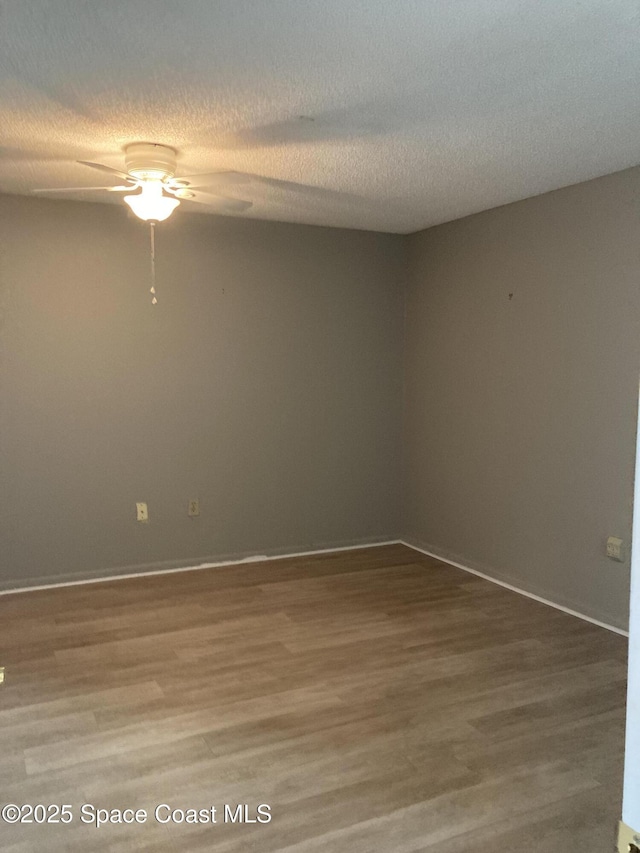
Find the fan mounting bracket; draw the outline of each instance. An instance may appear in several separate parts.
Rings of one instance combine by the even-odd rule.
[[[172,147],[151,143],[133,143],[126,146],[124,150],[127,173],[137,180],[164,180],[175,176],[177,156],[176,152]]]

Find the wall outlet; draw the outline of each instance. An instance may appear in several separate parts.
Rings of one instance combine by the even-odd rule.
[[[199,499],[190,499],[188,506],[188,515],[191,517],[196,517],[200,515],[199,504]]]
[[[146,502],[136,502],[136,518],[138,522],[146,522],[149,520],[148,509]]]
[[[634,853],[640,849],[640,834],[636,832],[630,827],[621,821],[619,824],[618,839],[618,845],[616,849],[619,853]]]
[[[0,684],[3,684],[5,679],[5,669],[4,667],[0,667]]]
[[[607,557],[613,560],[623,562],[624,560],[624,545],[623,540],[615,537],[607,537],[606,553]]]

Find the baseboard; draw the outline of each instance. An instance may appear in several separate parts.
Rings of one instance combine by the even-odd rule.
[[[182,561],[168,561],[161,563],[145,564],[108,570],[98,570],[82,577],[72,576],[59,576],[55,579],[32,578],[25,585],[18,587],[0,585],[0,596],[79,585],[98,583],[172,573],[188,572],[213,568],[219,568],[250,563],[341,552],[388,545],[401,544],[424,555],[438,560],[529,598],[625,637],[629,636],[628,631],[607,623],[502,580],[405,539],[387,539],[361,540],[353,544],[332,546],[303,551],[292,551],[282,550],[276,553],[264,554],[251,553],[242,555],[235,555],[187,565]]]
[[[214,557],[211,562],[206,560],[196,564],[184,565],[184,560],[168,561],[103,570],[87,573],[83,576],[71,575],[57,576],[53,579],[37,578],[29,579],[25,585],[18,587],[0,584],[0,596],[79,585],[99,583],[164,574],[185,572],[267,561],[362,549],[402,543],[397,539],[382,539],[364,540],[349,544],[326,547],[305,551],[280,551],[276,553],[264,554],[251,553],[242,555],[224,556],[220,559]]]
[[[401,539],[400,543],[420,553],[448,564],[524,596],[603,628],[622,636],[629,637],[628,631],[585,614],[502,580],[484,572],[470,567],[441,554],[424,548],[405,539]]]

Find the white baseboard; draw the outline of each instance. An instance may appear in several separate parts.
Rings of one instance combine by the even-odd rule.
[[[0,596],[73,586],[99,583],[158,575],[187,572],[213,568],[218,568],[257,562],[270,561],[283,559],[354,550],[396,544],[405,544],[396,539],[379,541],[366,542],[345,546],[330,547],[300,552],[284,552],[272,555],[252,555],[241,558],[225,560],[217,562],[206,562],[195,565],[161,568],[152,568],[112,575],[106,574],[95,577],[81,578],[74,580],[61,581],[0,590]]]
[[[402,539],[392,539],[380,541],[364,542],[352,545],[323,548],[299,552],[285,552],[269,555],[252,555],[240,558],[177,567],[153,568],[123,573],[40,584],[0,590],[0,596],[80,585],[99,583],[158,575],[187,572],[213,568],[219,568],[250,563],[341,552],[388,545],[401,544],[424,555],[450,565],[529,598],[625,637],[630,636],[626,631],[528,591],[461,563]]]
[[[404,540],[400,540],[400,543],[416,551],[486,580],[524,596],[603,628],[622,636],[629,637],[629,632],[599,620],[523,589],[499,579],[434,552],[428,550]]]

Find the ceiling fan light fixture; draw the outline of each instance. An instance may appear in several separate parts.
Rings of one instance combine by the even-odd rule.
[[[176,178],[177,150],[158,143],[131,143],[124,148],[126,173],[107,164],[81,160],[79,164],[108,174],[111,178],[117,177],[121,183],[116,186],[111,185],[95,187],[49,188],[32,190],[37,193],[78,193],[87,191],[130,192],[123,199],[138,218],[152,223],[166,220],[183,200],[205,205],[221,213],[242,213],[252,206],[251,202],[226,196],[217,191],[217,185],[232,185],[251,181],[253,176],[232,171],[219,171],[211,173],[199,173]],[[193,182],[200,183],[212,180],[215,186],[194,186]]]
[[[174,176],[176,168],[176,150],[167,146],[154,143],[133,143],[125,146],[125,162],[127,173],[137,180],[163,180]]]
[[[180,203],[178,199],[163,195],[163,186],[161,181],[148,181],[141,184],[141,193],[125,196],[124,200],[139,219],[146,221],[153,221],[157,222],[166,220]]]

